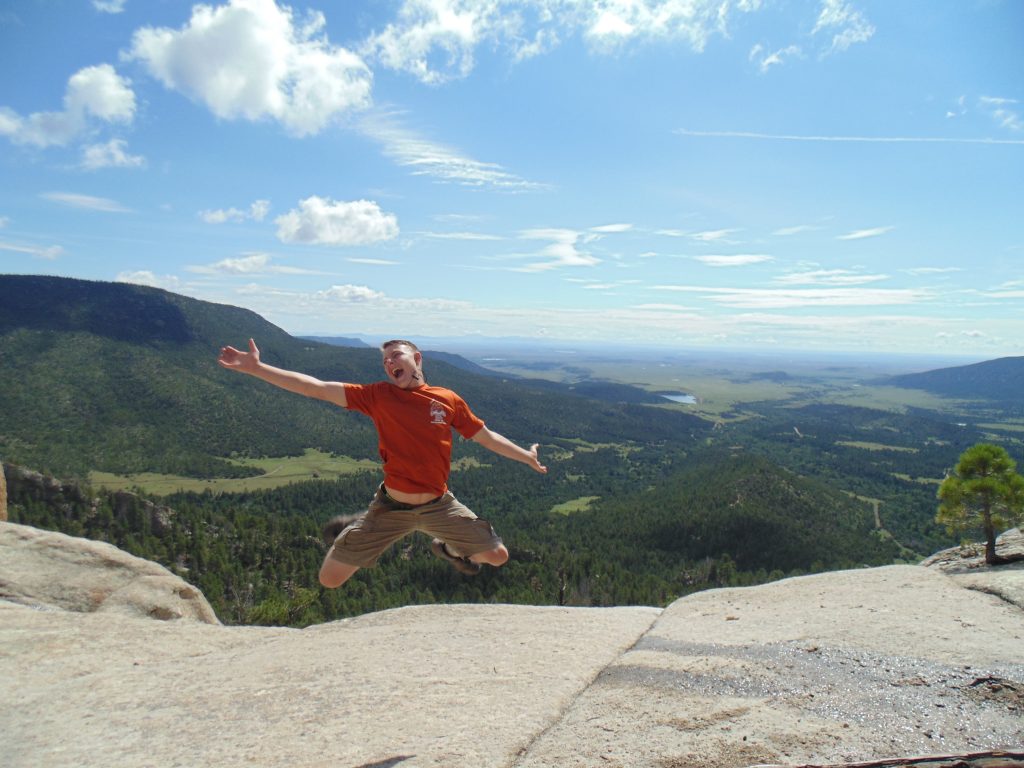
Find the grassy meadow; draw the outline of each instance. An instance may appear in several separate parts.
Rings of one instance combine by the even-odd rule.
[[[327,480],[364,471],[379,471],[379,464],[374,461],[335,456],[312,449],[307,449],[302,456],[282,457],[267,457],[256,459],[231,459],[232,463],[261,470],[262,474],[244,478],[195,479],[181,476],[150,473],[141,473],[129,475],[118,475],[102,472],[92,472],[88,478],[93,486],[116,490],[125,490],[136,488],[155,495],[166,495],[181,491],[243,492],[276,488],[291,483],[320,478]]]

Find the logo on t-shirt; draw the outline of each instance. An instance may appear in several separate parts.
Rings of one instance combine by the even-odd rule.
[[[431,424],[446,424],[446,413],[444,407],[436,401],[432,401],[430,409]]]

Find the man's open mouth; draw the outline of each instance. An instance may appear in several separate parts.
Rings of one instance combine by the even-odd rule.
[[[397,379],[401,377],[404,372],[404,368],[396,368],[392,370],[392,374],[393,378]]]

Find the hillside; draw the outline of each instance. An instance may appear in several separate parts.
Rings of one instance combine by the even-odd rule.
[[[946,368],[919,373],[889,377],[879,382],[894,386],[925,390],[945,397],[974,400],[981,399],[1000,402],[1019,403],[1024,397],[1024,356],[1001,358],[969,365]]]
[[[122,473],[150,471],[200,477],[245,475],[252,471],[227,463],[226,457],[298,455],[307,447],[363,460],[376,458],[376,441],[370,421],[363,417],[277,390],[254,380],[226,372],[215,363],[219,348],[226,344],[241,345],[255,337],[266,362],[331,380],[363,382],[381,379],[380,356],[376,349],[339,347],[295,338],[246,309],[200,301],[150,287],[34,276],[0,275],[0,368],[9,373],[0,387],[0,455],[11,461],[58,474],[83,474],[93,469]],[[457,367],[448,359],[426,357],[428,381],[458,389],[479,415],[513,439],[545,442],[557,439],[664,440],[705,430],[708,425],[683,413],[645,412],[620,403],[595,404],[564,389],[537,389],[476,371],[468,361]]]

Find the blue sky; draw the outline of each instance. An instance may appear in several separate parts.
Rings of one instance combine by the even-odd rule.
[[[508,336],[718,348],[965,354],[979,358],[1024,354],[1024,7],[1022,0],[430,0],[294,3],[248,0],[202,5],[174,0],[18,0],[0,11],[0,271],[135,282],[253,310],[293,334],[393,336]]]

